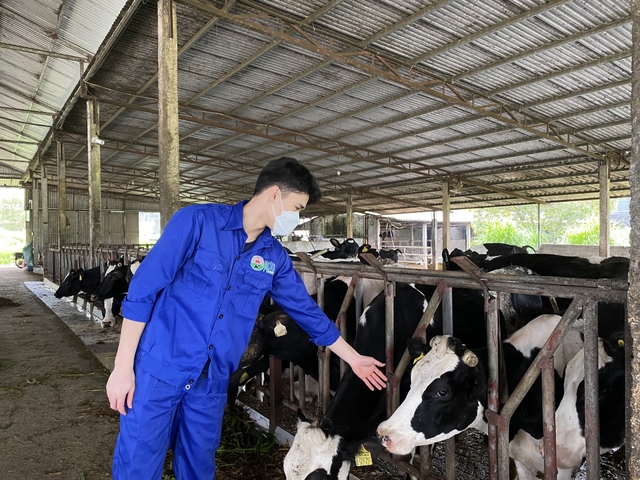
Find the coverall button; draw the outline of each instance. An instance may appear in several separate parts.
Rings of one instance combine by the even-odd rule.
[[[219,315],[219,319],[221,319],[225,316],[222,314],[221,314]]]
[[[195,381],[192,379],[191,379],[189,380],[189,384],[191,384]]]
[[[186,387],[185,388],[186,390],[190,390],[191,386],[192,385],[188,384],[184,386]]]
[[[230,286],[228,286],[227,290],[231,290],[232,287]]]
[[[240,260],[241,258],[241,256],[237,256],[236,259],[236,260]]]
[[[209,345],[208,347],[209,349],[213,349],[213,345]]]

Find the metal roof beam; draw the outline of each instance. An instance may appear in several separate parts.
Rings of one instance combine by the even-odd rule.
[[[351,48],[350,51],[355,51],[356,48],[363,48],[383,37],[388,35],[402,28],[408,24],[430,13],[436,9],[447,4],[453,0],[439,0],[433,4],[416,12],[408,17],[384,29],[364,40],[358,43],[356,47]],[[335,62],[335,59],[328,59],[318,64],[313,66],[303,72],[268,90],[241,106],[234,109],[230,113],[236,113],[271,95],[297,81]],[[311,107],[336,96],[332,94],[325,98],[317,100],[310,105],[307,105],[284,115],[272,121],[275,122]],[[307,25],[311,23],[322,15],[316,13],[297,25]],[[331,5],[331,9],[338,3],[335,0],[321,9],[323,15]],[[260,6],[242,0],[241,3],[260,9]],[[275,41],[275,45],[279,45],[284,40],[280,39]],[[405,96],[415,94],[415,92],[408,92]],[[379,77],[373,76],[368,80],[374,80]],[[241,134],[232,138],[233,139],[238,138]],[[247,65],[239,65],[243,68]],[[250,150],[242,153],[247,154]],[[354,87],[345,87],[348,89]],[[268,145],[274,142],[268,142]],[[217,82],[216,85],[222,82]]]
[[[443,46],[411,59],[410,63],[414,64],[419,63],[463,45],[467,44],[514,24],[527,19],[563,4],[570,0],[552,0],[537,7],[510,18],[470,35],[448,43]]]
[[[17,108],[6,106],[4,106],[0,105],[0,110],[3,110],[12,112],[29,114],[34,115],[41,115],[53,117],[58,113],[50,112],[45,112],[37,110],[25,109]]]
[[[538,101],[523,104],[519,107],[522,109],[529,109],[534,108],[551,103],[553,103],[568,99],[599,92],[605,90],[616,88],[622,86],[629,85],[631,82],[631,78],[599,85],[586,89],[574,91],[571,91],[565,94],[546,98]]]
[[[556,71],[545,75],[539,75],[527,80],[508,85],[507,86],[492,90],[486,93],[487,96],[493,96],[498,95],[512,91],[522,87],[528,86],[537,83],[554,79],[555,78],[584,70],[630,57],[632,54],[632,50],[625,50],[621,52],[596,59],[592,61]]]
[[[40,55],[47,57],[52,57],[77,62],[83,64],[90,61],[92,57],[82,57],[70,55],[44,50],[23,46],[19,45],[9,44],[2,42],[0,42],[0,49],[5,49],[17,51],[25,53],[30,53]]]
[[[576,42],[584,38],[595,35],[631,22],[631,17],[627,17],[608,23],[592,29],[581,32],[575,34],[526,51],[480,67],[449,78],[452,83],[460,80],[465,77],[472,76],[485,71],[503,66],[533,55],[546,51],[571,43]]]
[[[580,147],[560,134],[555,134],[552,126],[545,124],[531,128],[530,123],[538,121],[525,114],[514,111],[502,104],[488,100],[483,100],[481,96],[465,94],[452,84],[438,80],[419,81],[410,69],[406,69],[394,62],[387,61],[378,55],[367,51],[361,51],[356,54],[334,51],[333,45],[320,41],[316,41],[310,34],[299,29],[302,38],[289,35],[284,31],[291,25],[280,19],[271,19],[279,23],[279,28],[273,28],[265,25],[246,15],[231,14],[197,0],[179,0],[179,1],[223,17],[227,20],[251,29],[286,41],[297,46],[329,58],[340,61],[358,69],[409,87],[445,101],[497,120],[532,134],[566,146],[567,147],[598,159],[602,159],[612,155],[621,155],[617,152],[599,152],[595,149]],[[438,89],[432,87],[439,84]]]
[[[611,104],[601,105],[588,109],[577,111],[564,113],[553,117],[554,122],[589,114],[604,111],[610,110],[618,108],[630,107],[630,101],[624,101]],[[628,120],[629,124],[631,121],[630,117]]]

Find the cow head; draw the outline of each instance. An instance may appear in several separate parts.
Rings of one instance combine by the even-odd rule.
[[[406,398],[392,417],[379,425],[377,432],[382,444],[389,452],[402,455],[409,453],[415,446],[432,444],[449,438],[471,427],[484,427],[484,415],[487,388],[484,370],[476,355],[457,339],[446,335],[434,337],[430,343],[430,348],[418,341],[410,341],[409,346],[412,357],[417,361],[411,373],[411,388]]]
[[[71,269],[65,278],[64,278],[59,287],[54,294],[55,298],[60,298],[68,296],[77,295],[81,290],[81,273],[84,270],[77,270]]]
[[[111,298],[127,291],[127,278],[128,266],[124,265],[121,261],[111,261],[105,273],[104,278],[97,288],[92,294],[90,298],[91,301],[102,301],[107,298]]]
[[[341,252],[346,258],[350,258],[357,257],[359,248],[359,246],[356,241],[352,238],[347,238],[344,242],[340,243],[337,239],[330,239],[331,244],[335,247],[335,251]]]
[[[373,438],[356,442],[346,442],[338,435],[331,434],[329,427],[310,423],[299,409],[297,432],[291,447],[284,460],[284,469],[287,480],[348,480],[350,466],[355,463],[356,456],[362,447],[374,459],[380,454],[383,448],[377,440]]]

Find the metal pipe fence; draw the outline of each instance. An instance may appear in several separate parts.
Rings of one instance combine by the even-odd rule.
[[[408,363],[404,357],[395,370],[389,365],[393,358],[393,309],[395,282],[435,285],[439,288],[429,302],[428,314],[432,316],[441,300],[443,304],[443,322],[445,334],[452,331],[451,287],[484,290],[489,355],[488,376],[489,381],[487,418],[489,422],[489,471],[491,480],[509,480],[509,423],[512,415],[541,372],[543,377],[543,411],[546,479],[557,479],[557,464],[555,456],[555,415],[553,371],[553,354],[576,319],[582,314],[585,318],[585,386],[589,386],[591,394],[586,396],[585,403],[587,454],[587,480],[599,480],[597,328],[597,301],[626,303],[627,280],[617,279],[584,279],[532,276],[511,276],[483,273],[469,261],[461,260],[466,272],[450,272],[418,270],[396,266],[387,269],[365,254],[364,256],[372,266],[348,264],[314,264],[311,260],[294,266],[299,273],[314,273],[318,281],[318,299],[324,299],[324,278],[341,275],[354,277],[358,298],[358,285],[363,278],[382,279],[385,283],[386,347],[388,384],[387,393],[388,415],[392,414],[399,405],[399,383]],[[499,335],[499,305],[495,292],[530,294],[573,299],[570,306],[523,378],[500,410],[500,394],[501,342]],[[455,479],[454,443],[452,439],[445,444],[446,479]],[[322,412],[326,412],[329,401],[328,378],[321,378]],[[420,479],[431,478],[428,459],[421,453]],[[431,317],[422,319],[413,336],[420,339]],[[328,370],[328,354],[319,354],[320,372]],[[413,466],[400,462],[396,465],[404,471],[415,475],[418,470]]]
[[[393,353],[395,282],[433,285],[437,287],[413,336],[424,339],[426,327],[441,302],[443,307],[443,324],[445,333],[452,333],[451,288],[464,288],[484,290],[487,323],[488,363],[488,407],[486,414],[489,424],[489,471],[491,480],[509,480],[509,422],[517,407],[542,371],[543,381],[543,411],[546,479],[555,479],[557,474],[555,454],[555,416],[553,370],[553,354],[575,320],[582,314],[585,319],[585,436],[587,444],[587,480],[599,479],[598,373],[597,340],[597,301],[605,301],[626,304],[628,281],[620,279],[585,279],[532,276],[518,276],[484,273],[467,260],[457,262],[466,271],[460,272],[420,270],[398,266],[386,268],[370,255],[363,255],[371,265],[315,263],[304,254],[299,255],[303,261],[294,263],[298,273],[315,274],[319,306],[324,309],[324,287],[326,278],[337,276],[351,276],[353,280],[338,315],[341,334],[346,335],[345,313],[351,301],[356,301],[357,319],[362,314],[362,279],[383,279],[385,300],[385,329],[388,385],[387,392],[388,416],[398,408],[400,401],[399,391],[400,381],[409,363],[408,351],[404,352],[402,361],[393,369]],[[574,299],[558,325],[512,394],[500,410],[500,374],[501,364],[498,292],[546,296]],[[49,248],[46,262],[49,279],[59,283],[70,268],[91,268],[89,247],[85,245],[66,245],[61,248]],[[270,420],[273,429],[280,422],[282,406],[305,408],[304,373],[298,368],[303,390],[297,403],[292,389],[288,400],[282,398],[281,368],[278,362],[271,361]],[[113,245],[96,247],[93,254],[101,263],[124,256],[130,260],[143,256],[149,250],[147,245]],[[326,412],[330,401],[330,350],[321,348],[318,353],[320,380],[320,413]],[[400,469],[421,479],[432,479],[428,455],[422,451],[420,468],[401,462],[394,462]],[[454,441],[446,443],[446,479],[455,478]],[[292,368],[290,383],[292,387],[294,373]]]

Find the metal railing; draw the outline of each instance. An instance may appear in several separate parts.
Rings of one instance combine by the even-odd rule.
[[[547,479],[557,479],[557,464],[555,456],[555,404],[553,354],[576,319],[582,314],[585,320],[585,341],[584,345],[585,365],[585,436],[587,448],[587,480],[599,480],[598,402],[597,301],[605,301],[626,304],[627,281],[619,279],[584,279],[532,276],[516,276],[484,273],[466,259],[456,262],[465,270],[461,272],[424,271],[400,267],[384,268],[370,254],[364,256],[371,265],[313,263],[309,258],[294,267],[300,273],[316,274],[319,306],[323,307],[324,291],[324,279],[338,275],[354,277],[336,322],[344,336],[345,329],[345,313],[353,296],[356,302],[357,319],[362,311],[362,278],[382,279],[385,285],[386,365],[389,382],[387,390],[387,412],[389,416],[398,408],[400,401],[399,389],[400,381],[409,363],[407,350],[397,367],[393,369],[394,299],[396,282],[427,284],[438,286],[413,336],[424,339],[426,327],[439,304],[443,305],[443,333],[452,333],[453,320],[451,298],[451,288],[466,288],[483,290],[485,297],[485,311],[487,316],[488,364],[488,408],[486,414],[489,424],[489,456],[491,480],[509,480],[509,423],[512,415],[541,372],[543,379],[543,405],[545,473]],[[529,294],[574,299],[559,323],[512,394],[500,410],[499,303],[496,292]],[[321,348],[319,352],[321,403],[321,411],[326,412],[330,400],[329,379],[329,351]],[[275,423],[281,417],[282,395],[274,391],[282,382],[273,378],[273,373],[281,370],[272,370],[272,382],[271,421]],[[422,479],[432,478],[428,469],[428,463],[422,454],[421,469],[401,462],[396,465],[404,471]],[[445,442],[446,479],[454,479],[454,438]],[[291,399],[285,404],[295,406],[295,400],[292,392]]]

